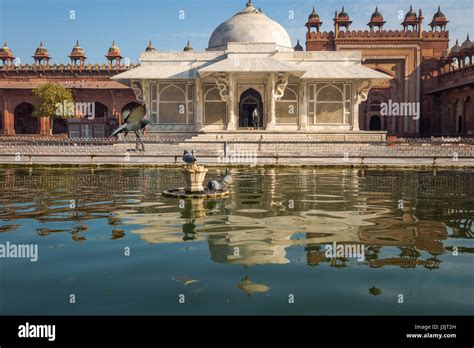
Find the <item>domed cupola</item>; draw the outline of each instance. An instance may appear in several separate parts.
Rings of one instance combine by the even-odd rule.
[[[313,5],[313,9],[308,18],[308,22],[306,24],[307,29],[308,27],[308,32],[312,31],[311,30],[311,28],[316,28],[317,32],[321,31],[320,30],[320,28],[323,23],[320,19],[320,17],[318,13],[317,13],[315,8]]]
[[[347,12],[346,12],[344,7],[342,7],[342,9],[338,14],[336,10],[336,12],[334,20],[336,29],[336,33],[339,32],[340,28],[343,27],[348,31],[350,26],[352,23]]]
[[[71,52],[69,56],[72,65],[76,65],[77,61],[79,61],[81,67],[85,65],[84,64],[86,58],[84,49],[80,46],[78,41],[76,41],[76,43]]]
[[[456,41],[455,45],[451,48],[450,52],[450,56],[455,56],[459,55],[459,54],[461,50],[461,46],[459,44],[459,40],[456,40]]]
[[[2,62],[4,67],[8,65],[12,65],[13,64],[14,56],[11,50],[8,46],[6,42],[5,42],[3,46],[4,47],[0,47],[0,59]]]
[[[434,15],[432,21],[429,25],[430,27],[431,25],[432,30],[439,28],[440,31],[444,31],[446,30],[446,26],[449,22],[446,17],[444,13],[441,10],[439,5],[437,11]]]
[[[468,34],[466,39],[461,46],[461,51],[463,51],[464,52],[470,50],[472,46],[472,42],[470,41],[469,34]]]
[[[113,63],[115,60],[115,68],[117,69],[120,67],[120,63],[122,58],[120,49],[116,44],[114,40],[112,44],[112,45],[108,50],[106,57],[108,61],[108,68],[109,70],[113,68]]]
[[[225,50],[228,43],[276,43],[277,46],[288,49],[292,48],[290,37],[286,30],[280,24],[268,17],[262,12],[255,8],[252,1],[248,1],[245,8],[226,21],[221,24],[215,29],[210,38],[208,46],[208,50]]]
[[[374,12],[371,17],[370,21],[368,24],[369,28],[372,30],[376,27],[380,30],[384,29],[383,28],[383,25],[386,23],[381,12],[379,12],[378,7],[376,7]]]
[[[34,60],[36,65],[40,64],[40,66],[43,62],[43,61],[48,65],[51,58],[49,55],[48,50],[44,47],[42,42],[40,42],[40,45],[36,50],[33,56],[32,56]]]
[[[408,12],[406,13],[405,18],[402,24],[402,27],[403,25],[405,31],[406,31],[408,27],[412,27],[412,30],[417,30],[419,22],[419,20],[416,13],[413,9],[412,5],[410,5],[410,8]]]

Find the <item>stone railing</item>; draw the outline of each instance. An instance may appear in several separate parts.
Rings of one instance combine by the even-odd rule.
[[[434,144],[432,143],[441,144],[465,144],[474,145],[474,137],[464,136],[455,137],[451,136],[432,136],[430,137],[401,137],[397,138],[394,142],[398,143],[415,144]]]

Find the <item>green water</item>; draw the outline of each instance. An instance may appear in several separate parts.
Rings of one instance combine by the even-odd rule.
[[[24,258],[0,258],[0,314],[352,314],[474,314],[473,281],[474,269],[473,262],[474,172],[462,171],[425,172],[401,171],[248,168],[234,170],[234,181],[229,199],[180,201],[163,197],[161,191],[181,185],[181,173],[175,169],[0,169],[0,244],[31,244],[39,246],[37,263]],[[364,258],[360,260],[350,255],[332,257],[324,252],[334,242],[338,245],[364,248]],[[210,168],[207,178],[216,177],[223,170]]]

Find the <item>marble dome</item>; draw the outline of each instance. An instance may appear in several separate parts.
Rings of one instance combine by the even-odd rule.
[[[292,48],[290,36],[284,28],[278,23],[265,15],[262,11],[255,8],[250,0],[244,10],[238,13],[228,20],[219,25],[212,34],[209,41],[208,50],[214,50],[225,49],[228,43],[232,42],[243,43],[275,43],[279,46],[290,49]]]

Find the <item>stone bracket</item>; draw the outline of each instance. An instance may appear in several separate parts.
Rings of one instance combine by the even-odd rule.
[[[274,97],[276,101],[280,101],[281,99],[284,95],[285,90],[288,84],[288,80],[289,76],[288,74],[284,74],[280,76],[280,80],[276,83],[276,87],[274,93]]]
[[[137,100],[141,103],[144,104],[144,97],[142,85],[140,82],[141,81],[132,80],[131,83],[131,87],[135,95]]]
[[[365,101],[368,99],[368,95],[371,87],[372,85],[370,80],[362,80],[364,81],[360,82],[357,92],[356,99],[356,104],[360,104],[360,103]]]
[[[216,84],[218,88],[220,97],[222,101],[227,102],[229,98],[228,85],[228,80],[226,76],[224,75],[218,75],[216,78]]]

